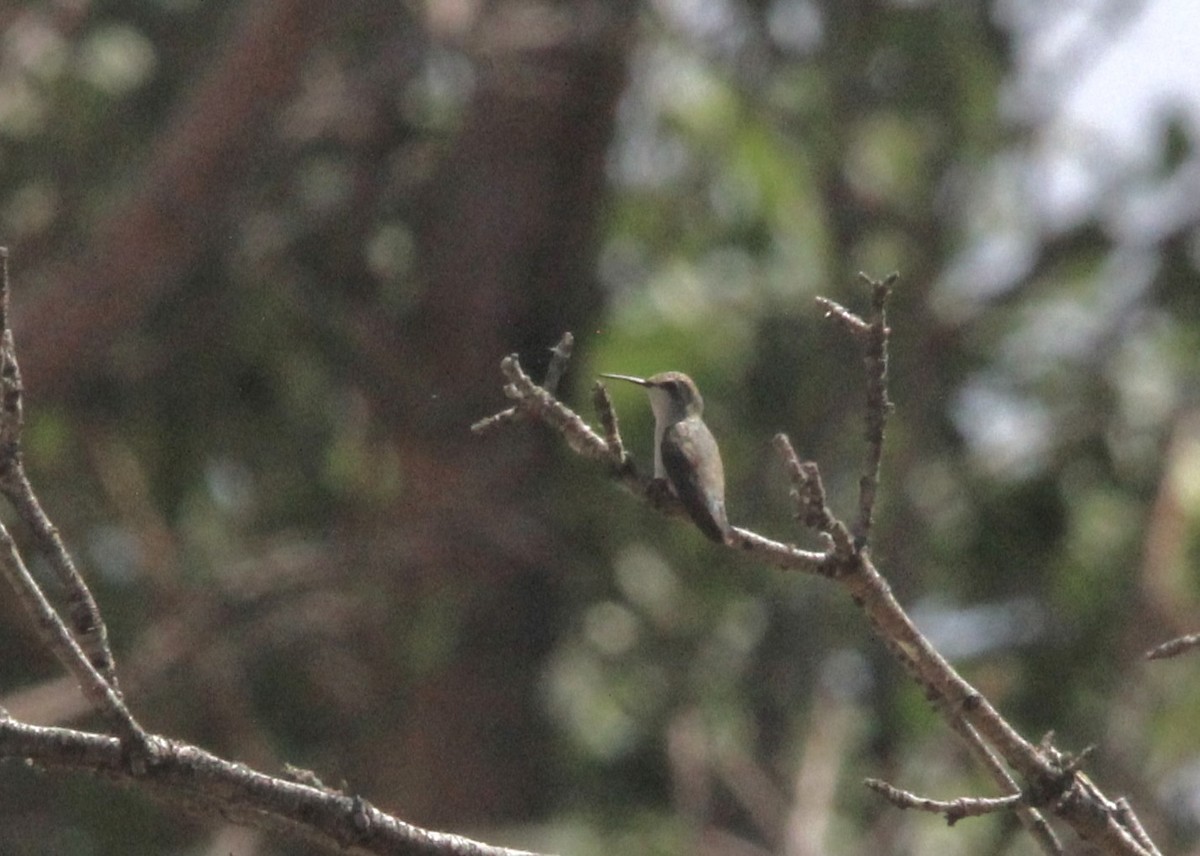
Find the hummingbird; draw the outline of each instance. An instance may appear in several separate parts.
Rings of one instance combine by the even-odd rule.
[[[656,479],[665,479],[697,527],[711,540],[726,544],[730,531],[725,508],[723,467],[716,441],[702,418],[703,399],[693,380],[682,372],[668,371],[645,378],[616,374],[604,374],[600,376],[638,384],[647,390],[655,420],[654,463]]]

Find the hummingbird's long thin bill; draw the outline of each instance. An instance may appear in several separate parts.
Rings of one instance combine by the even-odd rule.
[[[600,376],[603,377],[623,380],[644,386],[648,385],[647,380],[638,377],[618,374],[601,373]]]

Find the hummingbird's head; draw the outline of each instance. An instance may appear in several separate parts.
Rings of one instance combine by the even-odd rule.
[[[605,374],[601,376],[637,383],[646,388],[657,420],[665,424],[670,424],[692,416],[701,416],[703,409],[703,399],[694,382],[684,373],[669,370],[644,379],[625,375]]]

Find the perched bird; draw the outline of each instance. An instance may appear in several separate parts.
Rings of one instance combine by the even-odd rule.
[[[600,376],[632,382],[647,389],[655,419],[655,440],[654,445],[655,477],[667,481],[691,518],[704,534],[714,541],[726,543],[730,533],[725,507],[723,466],[716,441],[702,419],[703,400],[694,382],[684,373],[670,371],[644,378],[615,374],[604,374]]]

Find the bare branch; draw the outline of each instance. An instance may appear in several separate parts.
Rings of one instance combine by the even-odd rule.
[[[624,487],[656,509],[673,516],[686,516],[681,503],[669,490],[662,490],[659,482],[641,477],[621,442],[616,414],[603,383],[597,383],[593,396],[605,433],[603,438],[594,432],[577,414],[547,391],[535,384],[523,371],[515,354],[501,360],[501,371],[509,382],[504,389],[506,395],[517,402],[516,409],[523,411],[562,435],[568,446],[583,457],[609,463],[613,474]],[[763,537],[748,530],[731,527],[729,546],[756,557],[765,563],[782,568],[820,574],[831,574],[828,556]]]
[[[863,474],[860,480],[860,500],[859,515],[855,527],[856,538],[865,545],[869,538],[878,488],[887,418],[893,406],[888,397],[887,390],[888,352],[887,348],[890,331],[886,323],[886,305],[898,274],[893,273],[881,281],[874,281],[864,275],[859,276],[872,287],[872,309],[869,331],[865,339],[864,361],[867,375],[866,428],[867,456]]]
[[[614,407],[605,385],[601,382],[596,382],[593,387],[593,404],[600,420],[605,440],[608,446],[614,467],[619,471],[627,469],[631,472],[636,472],[632,458],[625,449],[619,428],[619,421]]]
[[[1124,814],[1131,814],[1127,802],[1123,812],[1120,802],[1111,802],[1085,774],[1073,774],[1071,788],[1062,795],[1055,807],[1056,813],[1068,820],[1076,831],[1085,839],[1095,835],[1093,840],[1106,853],[1130,854],[1130,856],[1161,856],[1160,851],[1149,840],[1136,818],[1125,818]],[[1140,836],[1134,833],[1134,829],[1138,830]]]
[[[25,759],[47,769],[82,771],[99,774],[124,785],[134,785],[147,794],[204,818],[220,818],[302,838],[348,853],[411,856],[535,856],[527,852],[492,846],[458,836],[429,831],[406,823],[384,813],[361,798],[320,786],[266,775],[244,765],[228,762],[194,746],[156,736],[160,749],[153,765],[137,776],[126,765],[120,743],[111,737],[66,729],[41,727],[0,719],[0,757]]]
[[[23,387],[10,324],[10,284],[7,248],[0,247],[0,490],[13,506],[22,522],[31,530],[36,548],[44,556],[66,592],[66,612],[73,635],[91,663],[115,691],[119,692],[113,656],[108,642],[106,626],[90,590],[76,568],[57,531],[42,509],[25,472],[21,442],[23,423]]]
[[[556,394],[557,388],[573,350],[574,342],[573,334],[566,331],[555,346],[550,349],[552,356],[542,387],[552,395]],[[512,407],[473,423],[470,430],[477,435],[483,435],[502,426],[516,421],[520,416],[520,408]]]
[[[1140,845],[1155,856],[1160,856],[1159,852],[1137,817],[1127,799],[1123,797],[1116,801],[1117,814],[1120,821]]]
[[[1102,852],[1130,856],[1153,856],[1153,852],[1141,846],[1118,819],[1115,804],[1105,798],[1076,767],[1080,759],[1064,757],[1050,746],[1036,746],[1028,742],[998,713],[988,700],[958,674],[911,622],[870,560],[860,551],[857,562],[835,577],[846,586],[856,604],[862,608],[875,632],[920,685],[945,719],[958,731],[955,721],[960,718],[971,726],[1027,783],[1028,804],[1035,807],[1049,806],[1072,827],[1081,838],[1096,843]],[[1044,850],[1048,845],[1038,836]]]
[[[825,317],[832,319],[850,333],[857,338],[865,337],[869,330],[869,325],[860,317],[829,298],[819,296],[815,298],[816,302],[826,310]]]
[[[921,797],[893,786],[883,781],[869,778],[863,782],[866,786],[880,794],[901,809],[916,809],[932,813],[943,814],[946,818],[948,825],[952,826],[958,821],[966,817],[974,817],[1014,809],[1022,803],[1023,797],[1020,793],[996,798],[976,798],[962,797],[949,801],[942,801]]]
[[[552,394],[557,394],[558,384],[573,351],[574,341],[573,333],[566,331],[555,346],[550,349],[553,356],[550,363],[542,386]]]
[[[1200,633],[1194,633],[1172,639],[1153,648],[1145,654],[1146,659],[1151,660],[1173,658],[1200,646]]]
[[[130,713],[120,696],[95,668],[31,576],[6,528],[0,524],[0,570],[33,620],[36,631],[44,644],[76,679],[84,695],[92,706],[116,731],[129,753],[128,759],[141,766],[152,758],[156,750],[150,739]]]
[[[796,518],[806,526],[816,529],[830,538],[837,560],[846,561],[853,557],[855,549],[849,532],[841,521],[834,517],[828,507],[824,488],[817,465],[812,462],[800,462],[788,437],[783,433],[776,435],[773,442],[783,459],[793,485],[791,495],[797,506]]]
[[[29,572],[8,530],[0,524],[0,570],[33,620],[40,639],[76,679],[86,699],[121,737],[127,763],[140,772],[153,759],[156,748],[125,705],[115,682],[114,665],[103,620],[88,587],[78,573],[53,524],[43,512],[24,471],[21,446],[23,422],[22,384],[9,319],[9,278],[7,249],[0,248],[0,490],[13,504],[20,518],[31,528],[37,548],[44,555],[66,589],[72,630],[66,625]]]
[[[826,554],[805,550],[790,544],[769,539],[750,530],[738,527],[732,527],[729,545],[769,565],[784,569],[829,576],[836,570]]]
[[[0,524],[0,570],[30,614],[40,638],[75,678],[89,703],[115,729],[116,737],[58,728],[44,728],[21,723],[0,710],[0,757],[21,759],[50,768],[88,771],[125,784],[196,814],[294,834],[349,852],[419,855],[458,854],[477,856],[518,856],[519,851],[493,847],[462,838],[419,829],[380,812],[365,801],[312,783],[305,784],[265,775],[221,759],[193,746],[147,734],[130,713],[114,683],[96,668],[106,665],[111,675],[112,656],[104,647],[105,658],[89,657],[80,645],[103,636],[99,612],[81,579],[72,586],[74,604],[86,599],[91,622],[73,635],[35,581],[8,530]],[[22,423],[21,382],[7,320],[7,268],[5,264],[0,305],[0,326],[3,330],[0,376],[0,488],[34,531],[36,544],[61,573],[75,569],[51,521],[45,516],[25,476],[21,461],[20,434]]]
[[[962,739],[1002,790],[1016,791],[1018,787],[987,743],[991,741],[1009,763],[1017,766],[1003,745],[1032,764],[1023,771],[1063,787],[1066,769],[1053,774],[1052,767],[997,714],[940,656],[914,627],[864,553],[859,564],[846,563],[850,573],[842,580],[853,591],[860,583],[873,594],[869,599],[855,593],[855,601],[862,604],[878,634],[914,677],[921,683],[945,720]],[[849,548],[847,528],[828,511],[815,464],[799,464],[784,437],[783,450],[796,487],[793,492],[801,508],[799,516],[806,523],[830,534],[838,556],[849,558],[868,544],[876,503],[887,419],[892,407],[887,391],[889,329],[886,322],[886,305],[898,275],[894,273],[880,281],[859,275],[871,288],[871,313],[869,322],[827,298],[816,298],[829,316],[863,345],[866,376],[866,460],[860,481],[858,517],[854,527],[854,552]],[[1046,854],[1060,854],[1063,848],[1039,811],[1027,805],[1015,805],[1020,821]],[[981,719],[977,723],[965,716],[968,708],[975,708]],[[990,736],[983,740],[978,725]],[[977,698],[984,703],[980,706],[968,701]]]
[[[867,322],[830,300],[818,299],[830,316],[864,344],[867,375],[867,461],[860,485],[860,508],[853,540],[844,524],[829,510],[816,464],[801,463],[784,435],[775,439],[790,475],[799,518],[829,536],[832,546],[828,553],[814,553],[771,540],[744,528],[734,528],[726,543],[775,566],[828,576],[840,582],[864,613],[872,629],[920,686],[951,728],[963,738],[1003,790],[1018,791],[1006,767],[1016,771],[1026,783],[1021,796],[968,804],[1015,811],[1046,854],[1062,854],[1062,847],[1036,808],[1049,806],[1083,838],[1097,845],[1104,853],[1151,856],[1157,853],[1144,837],[1130,832],[1140,826],[1121,817],[1117,804],[1110,801],[1078,770],[1083,757],[1067,757],[1048,744],[1034,745],[1020,735],[971,684],[964,680],[914,625],[871,560],[866,548],[874,508],[887,415],[891,406],[886,392],[888,331],[884,309],[896,276],[872,283],[872,318]],[[596,460],[607,460],[626,487],[662,509],[648,485],[628,468],[610,402],[601,388],[595,395],[606,437],[598,437],[579,417],[523,375],[514,356],[502,360],[502,370],[510,382],[504,391],[535,417],[559,432],[575,452]]]
[[[578,454],[593,460],[601,461],[609,459],[609,449],[607,443],[598,435],[577,415],[546,390],[536,385],[522,370],[516,355],[511,355],[501,361],[501,371],[510,382],[505,388],[505,394],[517,402],[517,406],[561,433],[570,448]]]
[[[828,298],[818,297],[817,302],[826,309],[826,316],[836,321],[864,346],[864,366],[867,374],[866,397],[866,425],[865,436],[867,451],[863,474],[860,479],[859,514],[853,529],[856,541],[863,546],[867,543],[873,523],[874,508],[877,496],[886,424],[892,405],[887,394],[888,339],[890,331],[886,323],[886,305],[898,274],[894,273],[879,282],[863,274],[859,277],[872,288],[871,319],[866,321]]]
[[[961,717],[948,710],[941,713],[947,722],[963,741],[971,754],[983,767],[1002,792],[1015,793],[1020,789],[1007,768],[972,726]],[[1023,803],[1014,808],[1020,822],[1047,856],[1061,856],[1064,852],[1063,846],[1040,811],[1027,804]]]

